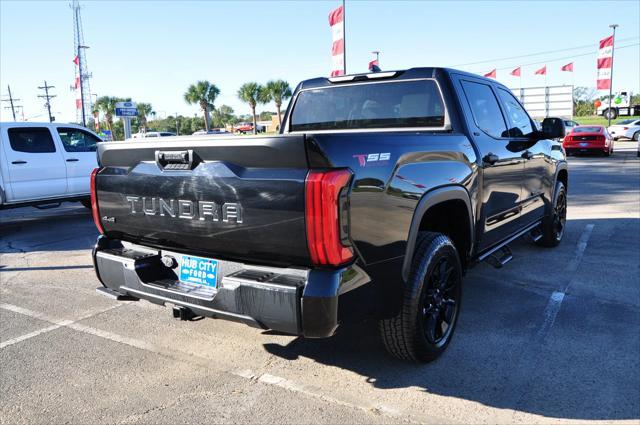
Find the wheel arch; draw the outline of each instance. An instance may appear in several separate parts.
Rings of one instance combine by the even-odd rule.
[[[568,193],[568,168],[566,163],[561,163],[558,167],[556,171],[555,182],[560,181],[564,184],[565,188],[565,189]],[[554,185],[554,196],[555,194],[555,183]]]
[[[406,250],[402,268],[402,276],[404,281],[408,279],[417,239],[418,232],[428,230],[442,232],[451,238],[459,252],[463,268],[471,256],[474,244],[474,223],[470,197],[466,189],[457,185],[452,185],[434,189],[424,194],[418,203],[414,212],[409,231]],[[456,220],[461,218],[466,221],[467,226],[453,226],[443,227],[449,222],[446,220]],[[448,213],[443,216],[443,212]]]

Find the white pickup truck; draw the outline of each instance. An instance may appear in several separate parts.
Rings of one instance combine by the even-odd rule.
[[[89,208],[90,178],[91,171],[97,166],[96,153],[96,143],[102,141],[97,135],[83,127],[73,124],[56,123],[2,122],[0,126],[0,209],[24,206],[56,206],[65,201],[77,201]]]

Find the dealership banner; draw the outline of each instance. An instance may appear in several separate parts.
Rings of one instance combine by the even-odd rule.
[[[342,5],[329,13],[329,22],[332,34],[332,68],[331,75],[332,77],[337,76],[344,75],[344,10]]]
[[[609,90],[611,87],[611,72],[613,57],[614,38],[613,35],[604,39],[599,42],[599,48],[597,60],[597,90]]]

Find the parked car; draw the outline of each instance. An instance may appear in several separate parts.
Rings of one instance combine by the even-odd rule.
[[[569,134],[573,129],[574,128],[580,125],[580,124],[575,121],[571,120],[563,120],[564,125],[565,129],[565,134]]]
[[[425,362],[437,358],[450,343],[460,312],[464,270],[483,260],[500,269],[513,257],[507,244],[526,234],[543,247],[556,247],[563,238],[566,221],[568,170],[562,146],[553,139],[564,137],[563,120],[547,117],[540,132],[510,89],[494,80],[446,68],[416,68],[407,70],[304,80],[295,90],[279,135],[252,138],[241,144],[235,137],[201,138],[197,143],[125,142],[99,144],[99,167],[92,174],[95,223],[101,234],[93,252],[96,274],[104,286],[99,291],[114,297],[131,297],[174,306],[174,316],[185,320],[197,315],[238,321],[261,328],[313,338],[332,336],[340,324],[371,317],[378,319],[381,338],[389,352],[402,359]],[[544,268],[531,258],[532,267]]]
[[[621,138],[631,139],[635,141],[640,141],[640,119],[627,119],[620,121],[615,124],[607,128],[614,140],[617,140]]]
[[[606,156],[612,155],[614,151],[614,140],[604,126],[596,125],[590,125],[588,126],[578,126],[573,129],[572,132],[565,136],[563,146],[568,156],[577,153],[602,153]]]
[[[247,122],[241,122],[243,123],[239,123],[234,127],[234,131],[243,134],[251,132],[253,132],[253,123]]]
[[[24,206],[52,206],[64,201],[80,201],[85,207],[90,207],[89,195],[90,191],[90,174],[97,165],[96,156],[96,144],[102,141],[96,134],[85,128],[74,124],[55,123],[3,122],[0,127],[0,209]]]
[[[213,135],[218,134],[224,134],[228,132],[224,131],[223,131],[219,129],[213,129],[208,131],[204,130],[199,130],[191,134],[193,135],[191,136]]]
[[[144,132],[136,133],[132,135],[132,138],[143,138],[162,137],[169,137],[176,136],[176,134],[171,132],[157,131],[147,131],[149,132]]]

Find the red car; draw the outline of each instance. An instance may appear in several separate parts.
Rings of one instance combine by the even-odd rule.
[[[606,156],[613,154],[614,146],[614,141],[612,137],[608,132],[604,126],[594,125],[575,126],[570,133],[565,136],[563,146],[568,155],[578,153],[602,153]]]

